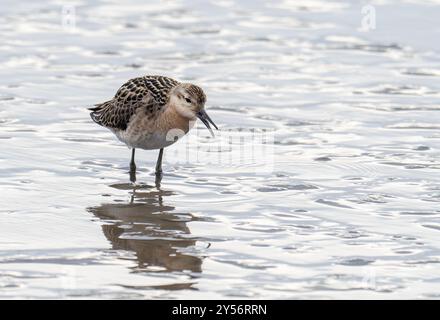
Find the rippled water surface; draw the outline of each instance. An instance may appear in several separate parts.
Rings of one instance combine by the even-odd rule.
[[[439,80],[440,72],[439,1],[370,1],[376,12],[376,30],[361,32],[363,1],[213,1],[74,1],[75,26],[64,19],[62,1],[22,1],[2,0],[0,18],[0,194],[0,298],[433,298],[439,298],[440,181]],[[91,122],[86,107],[110,99],[124,81],[145,74],[162,74],[201,85],[207,93],[209,113],[221,129],[215,140],[201,127],[165,151],[163,183],[156,187],[153,172],[157,151],[138,151],[138,185],[132,186],[128,179],[129,150],[104,129]],[[236,137],[259,135],[265,131],[266,143],[256,143],[257,155]]]

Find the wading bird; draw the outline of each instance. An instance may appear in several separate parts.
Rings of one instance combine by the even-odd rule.
[[[201,120],[214,136],[210,123],[218,130],[217,127],[205,111],[206,96],[201,88],[193,84],[187,83],[182,83],[170,78],[162,76],[144,76],[130,80],[121,86],[113,99],[96,105],[91,110],[90,115],[93,121],[113,132],[119,140],[132,149],[130,165],[130,180],[134,183],[136,179],[135,150],[138,148],[147,150],[160,149],[156,165],[156,182],[162,178],[162,160],[164,148],[176,142],[179,137],[185,134],[191,129],[191,125],[197,118]]]

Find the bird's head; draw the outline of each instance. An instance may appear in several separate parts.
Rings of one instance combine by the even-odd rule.
[[[206,96],[201,88],[195,85],[187,83],[181,83],[174,88],[171,93],[170,102],[174,107],[179,114],[189,120],[196,120],[198,117],[210,131],[214,137],[210,124],[211,124],[218,130],[217,126],[213,122],[206,112],[205,109]]]

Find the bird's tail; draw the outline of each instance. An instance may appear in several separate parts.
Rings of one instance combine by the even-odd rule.
[[[104,115],[107,108],[111,106],[112,102],[112,100],[102,103],[98,104],[97,104],[93,107],[87,109],[93,112],[90,113],[90,115],[91,119],[96,123],[102,126],[103,124],[103,115]]]

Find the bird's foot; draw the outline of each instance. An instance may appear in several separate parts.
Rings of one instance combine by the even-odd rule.
[[[162,170],[156,170],[155,175],[155,183],[157,188],[160,188],[163,175],[163,174]]]
[[[134,185],[136,182],[136,172],[135,168],[133,171],[130,167],[129,177],[130,175],[130,180]]]

